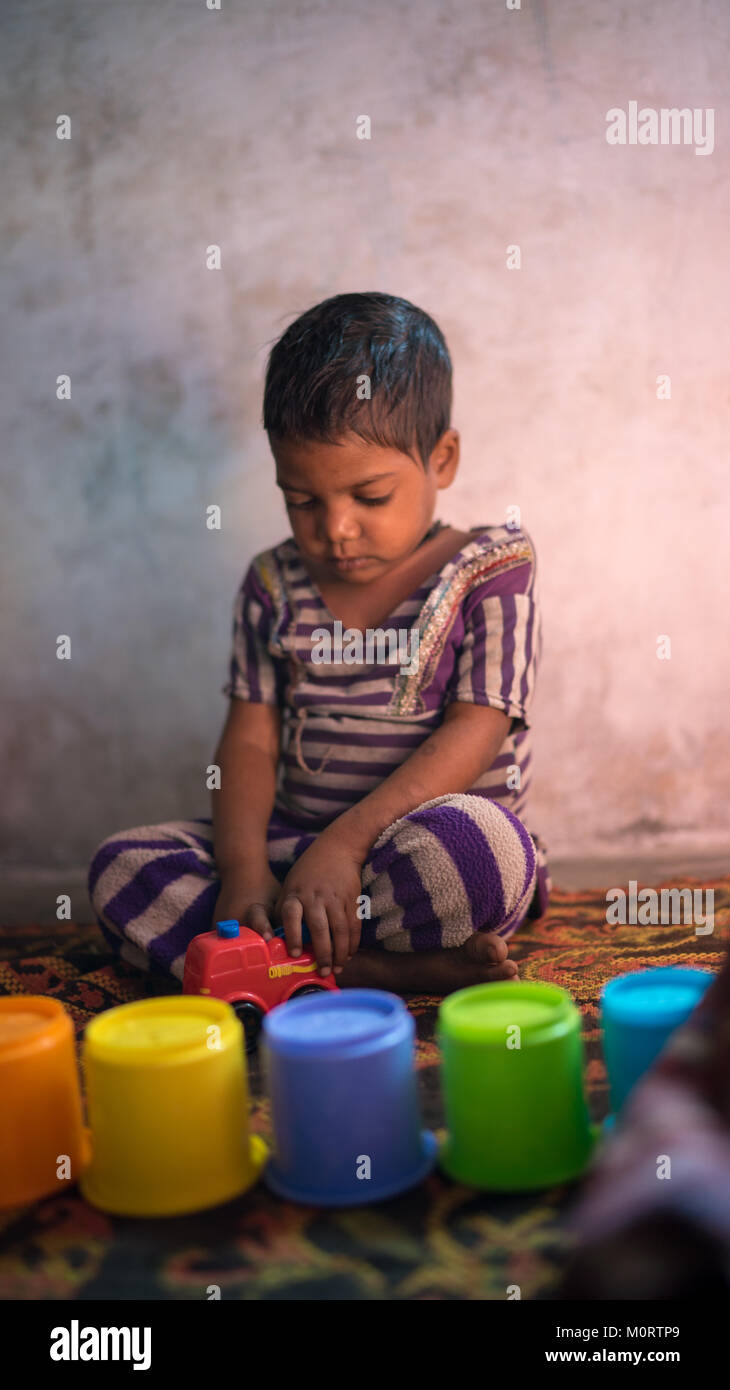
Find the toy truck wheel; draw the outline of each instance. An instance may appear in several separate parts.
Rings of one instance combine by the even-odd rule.
[[[262,1011],[254,1004],[249,1001],[238,1001],[232,1005],[237,1016],[243,1025],[245,1040],[246,1052],[252,1052],[256,1047],[263,1017]]]
[[[307,985],[296,990],[291,997],[294,998],[298,998],[308,994],[321,993],[325,986]]]

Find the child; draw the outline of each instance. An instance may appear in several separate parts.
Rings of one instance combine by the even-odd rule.
[[[126,830],[101,842],[90,866],[89,889],[100,928],[126,959],[182,976],[185,950],[192,937],[222,918],[236,917],[266,937],[283,928],[291,955],[298,955],[307,928],[322,976],[334,970],[339,985],[444,993],[470,984],[516,977],[506,941],[526,917],[544,915],[551,887],[544,844],[522,824],[530,775],[528,715],[542,643],[533,545],[526,531],[497,524],[459,531],[434,517],[437,492],[452,485],[459,462],[459,433],[451,427],[451,363],[444,337],[431,317],[403,299],[380,293],[340,294],[314,307],[292,323],[270,352],[264,394],[264,420],[293,536],[253,558],[236,597],[226,723],[213,762],[220,767],[220,789],[212,792],[212,816]]]

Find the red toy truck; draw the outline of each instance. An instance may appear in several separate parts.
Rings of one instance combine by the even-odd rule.
[[[257,933],[233,919],[216,922],[216,928],[194,937],[187,949],[184,966],[183,993],[208,994],[231,1004],[244,1027],[247,1052],[255,1048],[264,1013],[296,996],[338,988],[332,975],[323,977],[318,974],[316,960],[311,950],[303,950],[301,956],[294,958],[288,954],[285,940],[277,935],[267,942]]]

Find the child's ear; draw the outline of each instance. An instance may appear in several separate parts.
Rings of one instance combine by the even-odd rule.
[[[458,430],[450,428],[440,438],[430,458],[430,470],[433,474],[438,489],[444,489],[451,485],[458,469],[460,453],[460,438]]]

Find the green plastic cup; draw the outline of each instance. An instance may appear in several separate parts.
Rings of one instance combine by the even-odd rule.
[[[507,1192],[532,1190],[577,1179],[590,1161],[599,1128],[590,1124],[583,1083],[583,1053],[580,1015],[569,994],[559,987],[539,982],[506,981],[469,987],[446,997],[440,1008],[436,1033],[442,1054],[442,1075],[448,1135],[439,1157],[440,1166],[454,1180],[475,1187]]]

